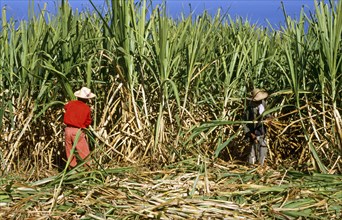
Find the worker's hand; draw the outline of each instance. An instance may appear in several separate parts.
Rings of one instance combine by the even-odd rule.
[[[257,136],[253,133],[251,133],[251,136],[252,142],[257,143],[258,143],[258,141]]]

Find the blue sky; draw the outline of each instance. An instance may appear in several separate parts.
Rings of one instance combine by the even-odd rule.
[[[247,19],[252,23],[256,23],[260,25],[267,25],[267,20],[275,27],[279,26],[279,24],[284,22],[283,12],[281,8],[281,2],[283,2],[288,15],[294,18],[299,16],[301,8],[303,7],[306,13],[314,11],[314,0],[166,0],[167,8],[169,15],[178,18],[182,12],[186,15],[189,15],[191,4],[191,10],[196,14],[201,14],[205,9],[212,15],[216,14],[218,8],[221,8],[222,13],[227,12],[234,18],[237,16]],[[17,20],[19,20],[27,18],[28,11],[28,7],[30,0],[0,0],[1,8],[6,7],[8,17],[12,17]],[[35,0],[35,4],[41,7],[46,3],[47,3],[49,11],[53,12],[58,4],[59,0]],[[88,0],[69,0],[70,5],[74,8],[78,8],[81,10],[84,8],[92,8]],[[105,0],[92,0],[96,5],[103,6]],[[153,0],[153,5],[160,4],[164,1],[162,0]]]

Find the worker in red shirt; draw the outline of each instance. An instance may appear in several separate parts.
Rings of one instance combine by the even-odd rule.
[[[86,128],[90,125],[92,121],[91,114],[91,108],[87,104],[90,99],[95,97],[95,94],[92,93],[90,89],[86,87],[82,87],[81,90],[75,92],[74,94],[77,98],[77,100],[73,100],[68,102],[64,107],[65,111],[64,118],[64,123],[66,124],[65,133],[65,142],[66,152],[67,158],[72,157],[70,164],[71,167],[75,167],[77,165],[77,161],[75,155],[70,155],[75,140],[78,132],[80,130],[80,134],[78,138],[78,141],[75,147],[79,156],[84,159],[88,156],[90,152],[88,143],[85,134],[82,130],[82,128]]]

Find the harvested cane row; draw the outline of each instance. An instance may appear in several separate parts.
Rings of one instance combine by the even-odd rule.
[[[338,175],[314,174],[305,174],[283,169],[276,171],[266,167],[249,167],[242,165],[235,165],[221,161],[209,161],[202,158],[192,159],[168,166],[161,170],[150,170],[139,167],[125,167],[88,171],[81,167],[77,169],[61,174],[33,182],[23,182],[19,180],[1,179],[1,189],[0,217],[4,219],[131,219],[135,218],[144,219],[262,219],[266,218],[289,219],[306,218],[339,219],[341,215],[340,211],[342,207],[342,176]]]

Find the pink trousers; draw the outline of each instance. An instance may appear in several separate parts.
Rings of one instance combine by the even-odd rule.
[[[89,146],[86,139],[85,135],[82,130],[78,138],[78,141],[75,147],[75,151],[72,157],[70,164],[71,167],[75,167],[77,165],[77,161],[75,156],[76,150],[78,154],[82,159],[85,159],[89,154],[90,153]],[[70,127],[66,127],[65,130],[65,139],[66,155],[68,160],[71,155],[71,151],[78,132],[79,128]]]

